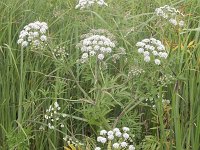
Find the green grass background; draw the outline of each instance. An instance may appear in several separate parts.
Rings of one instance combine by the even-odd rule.
[[[33,150],[52,150],[62,149],[66,144],[62,139],[66,134],[78,139],[86,144],[85,149],[93,149],[98,132],[101,128],[110,129],[115,125],[120,127],[125,126],[130,127],[132,132],[135,136],[134,141],[137,149],[152,150],[156,149],[167,150],[200,150],[200,77],[199,73],[200,63],[200,0],[184,0],[180,1],[174,0],[107,0],[109,6],[101,8],[95,7],[89,10],[80,11],[75,9],[76,0],[1,0],[0,3],[0,149],[5,150],[24,150],[28,149]],[[89,32],[90,29],[97,29],[99,28],[107,29],[115,35],[120,46],[124,47],[127,53],[126,58],[120,59],[116,64],[110,63],[107,69],[100,69],[98,73],[98,82],[96,85],[92,72],[95,67],[94,63],[81,65],[75,62],[80,56],[80,52],[76,47],[81,35]],[[26,50],[20,48],[16,43],[19,33],[23,28],[26,25],[37,20],[47,22],[49,26],[49,42],[47,47],[43,50],[35,51],[27,48]],[[152,65],[145,64],[137,53],[135,45],[138,41],[152,36],[161,40],[165,45],[170,55],[165,65],[160,67],[156,67]],[[173,27],[165,22],[159,22],[154,13],[155,8],[162,6],[166,4],[175,7],[185,14],[185,20],[186,26],[182,30]],[[47,129],[47,124],[44,119],[45,111],[56,99],[62,107],[62,111],[69,115],[63,121],[65,125],[64,130],[58,127],[55,131]],[[166,115],[159,98],[156,102],[156,111],[143,105],[143,97],[155,97],[157,94],[161,96],[163,92],[171,102],[166,127]],[[173,75],[175,79],[173,83],[169,84],[167,88],[154,86],[161,73],[165,74],[165,71]],[[69,55],[65,61],[61,62],[52,58],[51,51],[57,46],[65,46],[66,50]],[[130,79],[127,75],[130,68],[135,66],[144,69],[146,73],[136,78]],[[44,131],[38,130],[41,125],[45,127]],[[116,120],[119,115],[121,118]]]

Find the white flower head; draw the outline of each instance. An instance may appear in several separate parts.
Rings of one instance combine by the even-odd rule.
[[[52,130],[56,128],[52,125],[50,124],[52,123],[48,123],[48,125],[49,129],[53,129]]]
[[[176,20],[172,18],[168,21],[175,26],[179,24],[178,23],[177,20]]]
[[[150,41],[150,39],[143,39],[142,42],[147,43],[151,42]]]
[[[40,37],[41,41],[45,42],[43,41],[47,41],[47,37],[44,35],[43,35]]]
[[[149,56],[145,56],[144,59],[145,62],[150,62],[150,57]]]
[[[126,141],[129,137],[129,134],[125,133],[124,132],[123,136]]]
[[[39,40],[35,40],[34,42],[33,40],[33,45],[37,47],[38,46],[40,45],[40,41]]]
[[[144,56],[149,56],[150,52],[149,54],[149,51],[144,51]]]
[[[67,52],[65,46],[58,46],[52,50],[53,57],[58,60],[63,61],[66,59],[69,54]]]
[[[104,58],[104,54],[99,54],[98,57],[99,60],[103,60]]]
[[[45,115],[45,119],[48,119],[50,117],[47,115]]]
[[[101,48],[100,47],[99,45],[95,45],[94,48],[95,51],[97,51]]]
[[[151,47],[151,45],[147,44],[149,45],[145,45],[145,49],[150,49]]]
[[[122,130],[125,132],[129,132],[131,130],[127,127],[123,127]]]
[[[120,146],[120,144],[118,143],[114,143],[113,146],[114,149],[118,149]]]
[[[114,127],[113,132],[117,133],[115,132],[120,132],[119,128],[115,128]]]
[[[129,145],[125,142],[123,142],[119,145],[123,148],[125,148]]]
[[[78,4],[76,5],[75,9],[80,9],[80,10],[89,8],[94,5],[97,4],[95,5],[104,6],[108,6],[108,4],[103,0],[79,0]]]
[[[156,65],[160,65],[160,63],[161,63],[159,59],[156,59],[154,60]]]
[[[107,134],[107,131],[105,130],[101,130],[100,132],[100,136],[101,134],[102,136]]]
[[[165,47],[160,40],[156,40],[155,38],[148,38],[150,39],[145,39],[140,42],[137,42],[136,46],[140,48],[138,48],[138,53],[143,54],[144,58],[145,63],[146,62],[150,62],[153,57],[154,59],[154,61],[158,66],[161,62],[160,58],[158,61],[158,57],[166,59],[168,57],[168,53],[166,51]],[[143,44],[146,43],[145,45]]]
[[[144,47],[146,44],[143,42],[137,42],[136,45],[138,47]]]
[[[93,56],[97,53],[95,51],[91,51],[89,52],[90,56]]]
[[[133,145],[129,145],[129,150],[135,150],[135,147]]]
[[[106,138],[101,138],[101,141],[99,141],[103,144],[104,144],[108,141],[107,140]]]
[[[96,58],[100,61],[103,61],[106,56],[108,55],[112,55],[113,51],[113,50],[117,48],[115,37],[111,33],[106,30],[102,29],[96,29],[98,30],[93,29],[87,34],[85,34],[81,36],[81,40],[77,45],[76,47],[80,49],[82,53],[86,53],[89,55],[84,54],[81,59],[83,63],[87,61],[84,60],[90,57],[95,56],[97,56],[92,58]]]
[[[52,104],[54,105],[50,105],[48,109],[46,109],[46,114],[44,116],[45,119],[47,120],[49,129],[54,129],[56,128],[52,125],[50,124],[53,122],[57,122],[61,120],[60,117],[63,117],[62,113],[59,112],[60,108],[61,109],[57,101]],[[63,128],[64,126],[64,124],[63,123],[59,123],[60,127]]]
[[[33,32],[33,37],[38,37],[39,35],[39,33],[37,32]]]
[[[87,59],[88,57],[88,53],[83,53],[82,55],[82,59]]]
[[[101,142],[101,141],[103,137],[99,136],[98,138],[97,136],[97,142]]]
[[[22,47],[27,47],[28,46],[28,42],[26,41],[24,41],[21,43]]]
[[[149,50],[154,51],[155,49],[155,47],[154,46],[150,46],[149,49]]]
[[[108,135],[108,140],[113,140],[114,139],[114,135]]]
[[[95,150],[101,150],[101,148],[100,147],[96,147]]]
[[[23,41],[23,39],[18,39],[17,44],[21,44]]]
[[[47,41],[47,36],[45,35],[46,31],[48,28],[47,24],[43,22],[36,21],[36,22],[31,23],[25,26],[23,30],[20,33],[19,38],[20,39],[16,42],[23,47],[27,47],[28,45],[32,46],[36,48],[43,48],[44,43]]]
[[[165,60],[168,56],[169,55],[165,52],[163,52],[160,57],[165,58]]]
[[[157,56],[158,54],[158,52],[156,50],[152,52],[154,56]]]
[[[58,102],[54,102],[55,109],[56,108],[60,107],[59,106]]]
[[[122,135],[123,134],[119,131],[118,130],[115,134],[116,137],[121,137]]]
[[[144,48],[139,48],[138,51],[138,53],[144,53]]]
[[[185,25],[184,21],[180,20],[182,21],[179,21],[179,25],[180,27],[184,27],[184,23]]]
[[[107,135],[113,135],[115,133],[113,131],[109,131],[108,130]]]
[[[158,8],[155,9],[155,11],[156,15],[161,17],[169,21],[172,25],[176,26],[179,25],[179,27],[183,27],[184,25],[184,21],[182,21],[182,20],[184,16],[180,11],[175,9],[175,8],[168,6],[170,5],[165,5],[165,6]]]

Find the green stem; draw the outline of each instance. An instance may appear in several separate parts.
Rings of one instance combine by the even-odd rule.
[[[19,96],[18,111],[18,121],[20,125],[22,122],[22,111],[23,97],[23,89],[24,91],[23,87],[23,83],[24,79],[23,78],[24,74],[23,76],[24,68],[24,61],[23,63],[24,59],[24,53],[23,48],[21,48],[21,52],[20,67],[20,89]]]
[[[163,122],[163,113],[164,115],[163,111],[162,96],[162,87],[160,87],[159,90],[159,98],[156,102],[156,104],[158,115],[160,127],[160,132],[161,130],[160,135],[161,145],[162,145],[161,149],[163,149],[163,146],[165,150],[166,148],[166,144],[165,146],[166,139],[165,130],[164,130],[165,128]]]

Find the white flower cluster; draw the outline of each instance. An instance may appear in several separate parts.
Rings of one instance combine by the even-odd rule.
[[[54,122],[60,120],[61,115],[62,117],[66,117],[66,114],[63,114],[59,113],[59,111],[61,108],[57,102],[54,102],[53,106],[51,105],[50,104],[49,109],[46,110],[45,118],[48,122],[48,127],[51,129],[55,129],[54,125],[53,124]],[[60,127],[62,127],[63,129],[64,125],[63,123],[62,123],[60,123]]]
[[[54,58],[58,59],[62,61],[64,61],[69,54],[66,52],[66,48],[64,47],[58,47],[60,46],[56,47],[57,48],[53,49],[52,53],[54,57]]]
[[[122,130],[121,132],[119,128],[114,128],[114,129],[109,131],[103,130],[100,131],[100,136],[97,137],[97,142],[98,142],[104,145],[108,142],[111,142],[113,150],[114,149],[119,149],[117,150],[121,149],[126,150],[124,149],[131,150],[135,150],[135,147],[134,146],[129,144],[127,140],[130,138],[129,134],[127,133],[131,130],[127,127],[124,127],[122,128],[123,132]],[[96,147],[95,150],[101,150],[101,147]]]
[[[67,135],[64,135],[66,136],[62,139],[67,142],[73,141],[71,137]]]
[[[184,21],[181,19],[185,16],[178,10],[177,10],[174,8],[167,5],[164,6],[159,8],[157,8],[155,9],[156,15],[162,17],[170,22],[172,25],[177,26],[183,27],[184,25]]]
[[[114,40],[114,36],[106,30],[102,29],[94,30],[93,28],[88,34],[82,35],[83,40],[80,41],[80,43],[78,43],[77,47],[81,49],[82,55],[80,62],[82,63],[86,62],[89,58],[90,57],[95,57],[99,60],[103,60],[105,57],[105,55],[111,53],[116,46],[116,41]]]
[[[47,23],[43,22],[35,21],[37,22],[31,23],[29,24],[24,27],[24,28],[20,33],[19,38],[17,42],[19,44],[23,47],[28,47],[26,46],[30,45],[36,48],[40,47],[44,46],[43,45],[47,40],[46,32],[47,32],[48,27]]]
[[[103,0],[79,0],[79,2],[76,6],[75,9],[80,9],[80,10],[91,7],[92,6],[96,4],[100,6],[108,6],[108,4]]]
[[[163,98],[162,103],[163,107],[169,106],[170,104],[170,100],[164,99]],[[155,104],[151,107],[155,108],[157,106]]]
[[[166,59],[168,57],[168,53],[165,51],[165,47],[161,42],[161,41],[154,39],[156,38],[151,38],[149,39],[144,39],[140,42],[137,42],[136,46],[138,47],[138,53],[143,54],[144,58],[145,63],[146,62],[150,62],[151,58],[150,56],[154,57],[155,58],[154,60],[155,64],[160,65],[161,63],[160,59],[157,58],[162,58]]]
[[[62,139],[66,142],[67,142],[68,145],[72,144],[73,145],[76,147],[76,146],[80,146],[85,145],[78,140],[69,136],[70,135],[64,135],[66,136]]]
[[[168,74],[164,74],[161,76],[160,77],[157,81],[158,81],[158,85],[161,86],[166,87],[170,84],[173,83],[173,82],[175,79],[172,75]]]
[[[153,106],[151,107],[155,106],[154,98],[150,97],[148,98],[147,98],[144,100],[144,104],[147,106]]]
[[[152,97],[148,98],[145,99],[144,103],[148,106],[150,106],[154,108],[156,107],[155,102],[155,100],[160,100],[159,96],[158,94],[156,99]],[[170,100],[168,100],[164,98],[164,93],[162,96],[162,106],[165,107],[170,105]]]
[[[133,67],[133,69],[132,67],[128,74],[128,77],[133,77],[138,76],[145,72],[142,68],[137,67]]]

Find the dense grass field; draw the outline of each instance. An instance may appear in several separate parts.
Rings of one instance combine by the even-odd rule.
[[[86,8],[80,8],[77,0],[0,0],[0,150],[113,150],[200,150],[200,0],[106,0],[104,4],[98,3]],[[172,9],[169,16],[159,15],[155,10],[168,4]],[[144,46],[146,42],[155,46]],[[24,39],[29,36],[28,40],[24,42]],[[170,17],[176,17],[172,21]],[[35,36],[30,37],[31,33]]]

